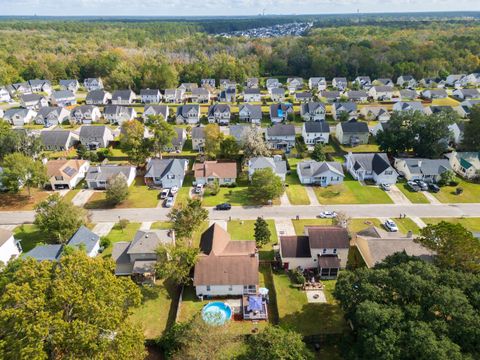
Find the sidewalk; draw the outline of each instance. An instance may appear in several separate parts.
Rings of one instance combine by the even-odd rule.
[[[434,205],[440,205],[441,203],[436,197],[429,192],[427,191],[422,191],[421,193],[425,196],[430,203]]]
[[[73,205],[80,207],[83,207],[88,201],[95,191],[87,189],[83,189],[79,191],[72,200]]]
[[[92,232],[99,236],[100,237],[107,236],[110,232],[115,224],[114,222],[105,222],[101,223],[97,223],[93,229]]]

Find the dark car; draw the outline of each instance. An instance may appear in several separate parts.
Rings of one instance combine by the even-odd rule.
[[[218,210],[230,210],[231,208],[231,204],[227,203],[221,203],[223,204],[218,204],[215,209]]]
[[[413,181],[408,181],[407,184],[408,188],[409,187],[411,191],[416,192],[417,192],[421,190],[417,183]]]
[[[440,190],[439,186],[435,184],[429,184],[429,189],[431,192],[438,193]]]

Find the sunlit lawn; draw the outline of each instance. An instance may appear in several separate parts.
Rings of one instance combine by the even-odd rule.
[[[44,200],[50,195],[52,195],[54,192],[31,188],[31,196],[28,195],[27,189],[23,188],[17,193],[11,193],[7,192],[3,193],[0,193],[0,211],[15,211],[32,210],[35,206],[35,205]]]
[[[192,174],[190,173],[185,176],[184,180],[183,185],[179,190],[176,196],[175,202],[175,206],[179,207],[187,203],[189,198],[190,198],[189,194],[192,189],[192,183],[194,179]]]
[[[310,201],[306,190],[304,186],[300,182],[297,172],[297,164],[300,162],[305,161],[308,159],[303,159],[289,158],[288,161],[290,165],[290,173],[286,177],[286,193],[292,205],[309,205]]]
[[[35,225],[31,224],[23,224],[14,229],[14,236],[16,239],[21,241],[21,245],[24,253],[29,251],[39,244],[42,243],[48,244],[49,243],[56,243],[50,239],[41,231]]]
[[[322,219],[319,218],[315,219],[305,219],[295,220],[297,219],[292,220],[296,235],[303,235],[305,226],[323,226],[332,225],[332,219]]]
[[[418,226],[412,219],[408,218],[404,218],[400,219],[396,218],[392,219],[397,225],[398,228],[401,233],[406,234],[409,232],[407,231],[412,231],[413,233],[418,235],[420,233],[420,229]]]
[[[432,101],[432,105],[441,106],[449,106],[456,107],[460,105],[460,103],[456,100],[450,97],[446,97],[448,98],[440,99],[433,99]]]
[[[457,186],[463,189],[463,193],[459,195],[455,195],[456,187],[450,186],[444,186],[440,187],[440,192],[432,194],[441,202],[444,203],[473,203],[480,202],[480,184],[471,183],[464,180],[460,178],[457,178],[459,185]]]
[[[333,219],[323,219],[317,218],[315,219],[302,219],[298,220],[294,219],[292,221],[295,231],[295,235],[304,235],[304,228],[307,226],[328,226],[333,224]],[[353,218],[355,219],[350,219],[348,229],[352,234],[360,231],[370,226],[382,227],[380,220],[376,218]]]
[[[132,223],[127,224],[126,228],[122,229],[120,227],[117,223],[106,237],[110,240],[111,244],[108,248],[106,248],[102,254],[103,257],[110,257],[112,252],[113,244],[117,242],[126,241],[132,241],[136,232],[140,229],[141,223]]]
[[[255,220],[232,220],[227,223],[227,228],[233,240],[255,240],[254,234],[254,230]],[[271,234],[270,242],[259,249],[260,259],[265,260],[273,260],[273,254],[272,245],[278,243],[278,239],[274,220],[266,220]]]
[[[427,225],[430,224],[437,224],[442,221],[444,221],[463,225],[464,227],[470,231],[475,232],[480,232],[480,217],[466,217],[462,218],[422,218],[422,219]]]
[[[415,192],[410,189],[407,185],[405,181],[401,181],[403,182],[398,182],[396,185],[399,190],[413,203],[422,204],[426,204],[430,203],[423,193],[419,192]]]

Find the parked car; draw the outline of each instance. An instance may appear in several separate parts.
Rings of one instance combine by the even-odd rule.
[[[167,208],[171,208],[174,204],[174,197],[170,197],[172,196],[168,197],[167,198],[165,201],[164,206]]]
[[[388,231],[393,232],[397,232],[398,230],[398,228],[396,224],[393,220],[389,219],[387,219],[384,224],[385,227]]]
[[[231,204],[227,203],[221,203],[223,204],[219,204],[214,208],[217,210],[230,210],[231,208]]]
[[[177,193],[179,189],[178,190],[178,186],[173,186],[170,190],[170,191],[172,194],[176,194]]]
[[[391,185],[389,184],[381,184],[380,187],[385,191],[390,191],[391,187]]]
[[[412,181],[409,181],[408,180],[407,185],[413,192],[417,192],[421,190],[421,189],[416,182]]]
[[[318,217],[321,218],[335,218],[337,217],[337,213],[333,211],[324,211],[320,213]]]
[[[160,199],[163,199],[167,198],[170,192],[170,190],[168,189],[163,189],[160,193],[159,195]]]
[[[438,193],[440,191],[440,187],[438,185],[431,183],[433,184],[429,184],[429,189],[431,192]]]
[[[197,194],[201,194],[203,189],[203,185],[201,184],[197,184],[194,191]]]
[[[415,180],[416,184],[419,186],[422,191],[427,191],[428,189],[428,184],[425,182],[421,180]]]

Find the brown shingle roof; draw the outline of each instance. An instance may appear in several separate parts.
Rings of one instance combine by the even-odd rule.
[[[340,258],[339,260],[338,256],[319,256],[318,259],[318,264],[320,268],[340,268]]]
[[[46,163],[47,173],[48,177],[50,178],[54,176],[62,176],[66,179],[70,179],[72,176],[77,174],[79,169],[83,165],[88,161],[85,160],[51,160]],[[76,170],[74,173],[65,172],[66,168],[70,168]]]
[[[308,236],[281,236],[280,239],[281,253],[283,258],[292,258],[296,257],[303,258],[310,258],[311,256],[309,241]]]
[[[309,237],[310,248],[349,248],[350,240],[348,232],[346,229],[338,226],[310,226],[305,228],[306,232]]]
[[[206,178],[210,177],[219,178],[237,178],[237,162],[222,162],[222,163],[215,161],[206,161],[203,163],[195,163],[194,168],[195,178]]]

